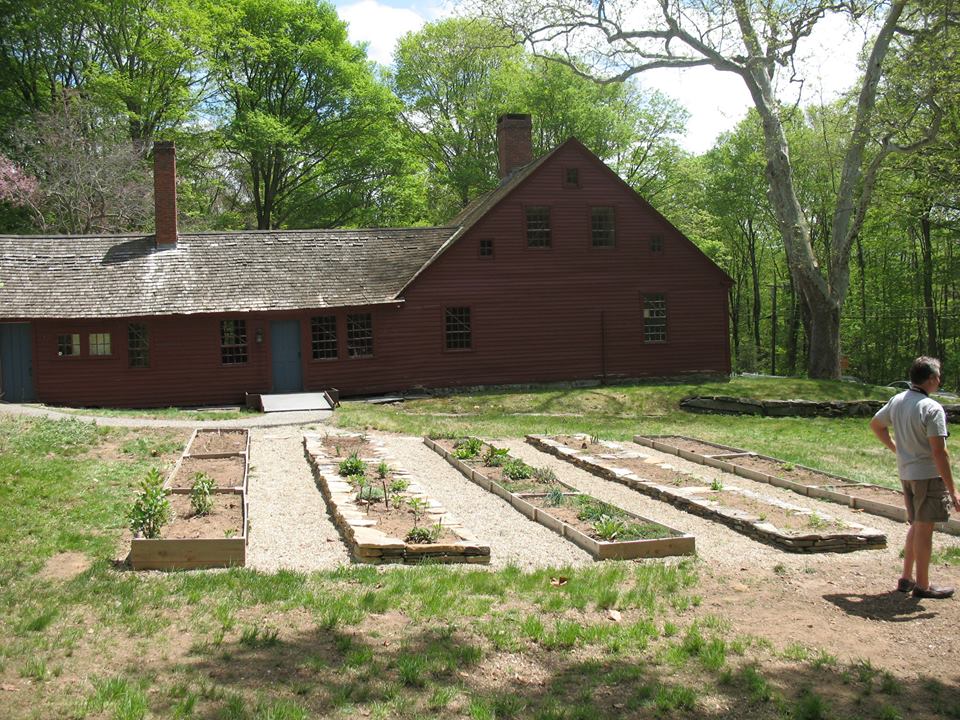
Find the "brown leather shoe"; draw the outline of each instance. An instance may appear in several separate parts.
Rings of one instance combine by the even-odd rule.
[[[946,599],[952,597],[955,591],[954,587],[937,587],[932,585],[927,588],[914,587],[912,593],[913,597],[931,599]]]
[[[903,593],[908,593],[913,590],[916,585],[914,581],[910,579],[906,578],[899,578],[897,586],[895,591]]]

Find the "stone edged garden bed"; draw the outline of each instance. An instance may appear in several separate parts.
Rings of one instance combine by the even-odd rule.
[[[427,521],[431,525],[437,523],[455,539],[433,543],[409,543],[397,537],[391,537],[376,527],[377,520],[369,516],[357,500],[357,489],[339,474],[338,466],[343,457],[331,457],[325,449],[321,436],[316,433],[307,433],[303,435],[304,451],[334,521],[341,532],[355,561],[368,564],[403,563],[488,564],[490,560],[490,546],[479,540],[437,502],[429,498],[419,485],[411,481],[405,493],[425,500]],[[386,458],[378,448],[363,460],[382,461]],[[394,474],[408,477],[407,471],[395,468]],[[348,435],[344,445],[359,447],[363,443],[351,443]]]
[[[623,464],[638,465],[637,470],[643,473],[643,465],[653,465],[645,462],[642,454],[621,448],[617,443],[601,442],[607,457],[599,457],[588,452],[583,448],[572,447],[547,436],[527,435],[527,442],[538,449],[558,457],[600,477],[618,482],[642,493],[671,504],[681,509],[722,523],[752,538],[791,552],[842,552],[885,547],[887,537],[880,531],[854,523],[842,522],[822,513],[818,513],[736,488],[713,488],[705,481],[676,487],[662,479],[652,480],[642,477]],[[766,519],[767,514],[807,520],[812,529],[787,532]],[[717,500],[724,493],[742,507],[731,507]],[[843,528],[843,531],[812,531],[821,526]],[[694,478],[671,468],[677,477]],[[617,460],[616,451],[623,451],[624,458]]]
[[[511,492],[499,481],[493,479],[483,472],[493,468],[476,468],[455,456],[449,447],[444,447],[444,442],[425,437],[425,445],[442,456],[468,479],[486,490],[498,495],[520,512],[530,519],[541,524],[577,545],[597,559],[630,559],[694,554],[695,550],[695,538],[658,522],[634,514],[613,506],[609,506],[631,524],[646,526],[665,536],[622,540],[605,540],[592,536],[590,523],[580,520],[575,512],[562,512],[568,508],[547,506],[545,493]],[[601,502],[554,478],[549,484],[563,490],[562,495],[569,499],[584,498],[597,502]]]
[[[901,491],[877,485],[855,482],[844,477],[741,449],[717,444],[683,436],[636,436],[633,440],[638,444],[742,476],[749,479],[781,487],[815,499],[827,500],[875,515],[902,522],[907,522]],[[960,521],[951,519],[935,526],[938,530],[960,536]],[[719,452],[710,454],[701,450],[715,448]]]
[[[132,538],[129,559],[131,567],[136,570],[147,570],[200,569],[239,566],[245,566],[247,540],[248,508],[244,491],[214,492],[214,509],[209,516],[200,518],[191,515],[184,509],[190,505],[185,495],[173,496],[171,500],[174,507],[174,519],[162,529],[161,538],[151,539],[136,537]]]

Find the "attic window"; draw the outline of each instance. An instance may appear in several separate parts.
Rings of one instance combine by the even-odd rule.
[[[663,236],[660,234],[653,234],[650,239],[650,248],[651,252],[658,253],[663,252]]]
[[[578,188],[580,184],[579,181],[579,169],[575,167],[564,168],[564,177],[563,186],[567,188]]]
[[[371,313],[347,315],[347,344],[348,356],[352,358],[373,357],[373,340],[372,317]]]
[[[651,294],[643,296],[643,317],[644,343],[662,343],[667,341],[667,313],[665,297],[663,294]]]
[[[58,356],[65,357],[80,356],[80,334],[64,334],[58,336],[57,342],[58,352]]]
[[[246,325],[244,320],[222,320],[220,324],[221,356],[222,363],[226,365],[233,364],[243,364],[247,362],[248,356]]]
[[[479,239],[479,255],[482,257],[493,257],[494,253],[494,245],[492,239]]]
[[[526,210],[526,226],[528,247],[535,248],[549,248],[551,244],[550,211],[550,207],[528,207]]]
[[[111,337],[110,333],[91,333],[89,336],[89,354],[92,356],[109,356],[112,354],[111,349]]]
[[[133,368],[149,366],[149,338],[147,326],[141,323],[132,323],[128,325],[128,365]]]

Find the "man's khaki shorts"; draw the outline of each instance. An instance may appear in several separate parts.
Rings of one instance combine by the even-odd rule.
[[[943,522],[948,520],[952,505],[944,483],[940,476],[932,479],[901,481],[908,520],[911,524],[915,521],[926,522]]]

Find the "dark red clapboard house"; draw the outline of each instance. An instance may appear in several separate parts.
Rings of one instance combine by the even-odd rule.
[[[731,279],[575,138],[537,160],[531,160],[530,116],[506,115],[499,122],[501,186],[470,204],[447,228],[177,233],[173,145],[158,143],[155,155],[156,235],[96,237],[0,237],[0,357],[3,400],[82,406],[156,406],[242,403],[246,393],[314,391],[335,386],[344,396],[424,388],[730,373],[727,297]]]

